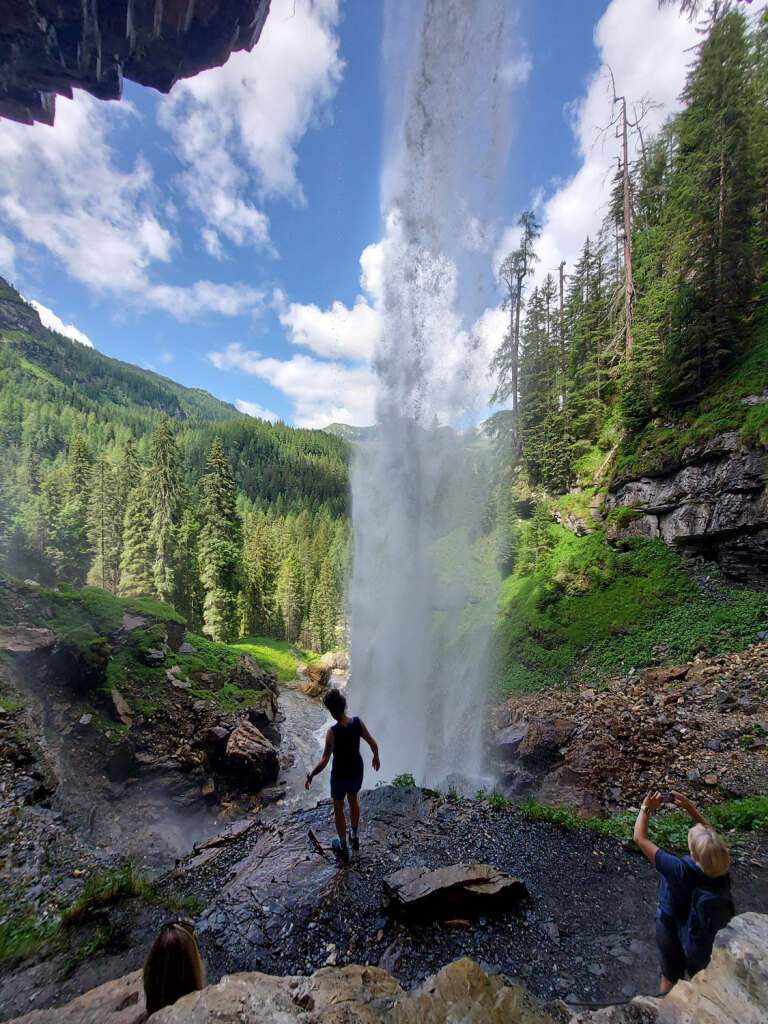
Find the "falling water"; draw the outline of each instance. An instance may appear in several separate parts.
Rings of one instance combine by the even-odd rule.
[[[487,368],[488,352],[475,325],[482,310],[495,304],[489,248],[509,144],[510,61],[506,22],[509,0],[389,0],[386,9],[384,60],[389,123],[381,193],[385,229],[381,337],[373,362],[377,381],[377,441],[358,447],[352,470],[352,507],[356,542],[352,589],[352,700],[381,745],[384,777],[409,772],[422,783],[439,784],[452,772],[479,773],[487,641],[496,601],[496,579],[488,530],[486,473],[478,440],[447,428],[472,417]]]

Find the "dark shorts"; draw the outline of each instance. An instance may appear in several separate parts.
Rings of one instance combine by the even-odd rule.
[[[351,779],[341,779],[331,775],[330,782],[331,797],[335,800],[343,800],[348,794],[355,795],[360,791],[363,780],[363,772]]]
[[[687,970],[686,958],[680,941],[675,921],[669,914],[657,915],[656,924],[656,937],[662,974],[673,984],[684,978]]]

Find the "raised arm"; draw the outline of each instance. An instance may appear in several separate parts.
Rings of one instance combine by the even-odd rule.
[[[378,747],[375,741],[369,732],[366,726],[362,720],[360,720],[361,732],[362,737],[369,745],[373,753],[372,767],[377,771],[380,769],[380,763]]]
[[[323,755],[313,770],[307,774],[305,781],[305,789],[309,789],[311,782],[315,775],[320,774],[325,768],[333,752],[334,742],[334,735],[331,727],[327,731]]]
[[[711,828],[712,827],[710,823],[697,809],[689,798],[683,794],[676,791],[672,791],[675,805],[687,813],[695,823]]]
[[[640,850],[653,866],[655,863],[655,857],[659,848],[648,839],[648,820],[651,814],[655,812],[661,804],[661,793],[651,791],[642,803],[635,825],[633,836],[634,841]]]

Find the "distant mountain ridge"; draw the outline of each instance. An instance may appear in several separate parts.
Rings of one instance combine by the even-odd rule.
[[[153,371],[109,357],[98,351],[87,347],[43,326],[38,313],[6,280],[0,277],[0,332],[5,343],[15,346],[34,364],[44,369],[61,384],[70,386],[76,383],[88,397],[101,401],[110,401],[121,406],[136,405],[143,408],[150,407],[177,420],[230,421],[244,417],[234,405],[216,398],[206,391],[181,385]]]
[[[300,429],[252,418],[204,390],[186,387],[153,371],[118,360],[44,327],[37,312],[7,281],[0,277],[0,470],[9,480],[15,476],[26,445],[29,461],[45,473],[64,458],[75,435],[84,435],[92,458],[104,450],[111,459],[131,435],[136,442],[140,461],[149,464],[151,436],[166,415],[173,421],[182,456],[187,487],[195,496],[214,437],[220,437],[238,489],[264,509],[274,505],[276,512],[324,508],[332,515],[345,515],[347,508],[347,448],[344,439],[318,430]],[[4,519],[0,508],[0,535]]]

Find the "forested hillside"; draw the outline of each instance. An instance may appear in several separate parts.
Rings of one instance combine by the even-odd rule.
[[[193,627],[203,626],[216,640],[260,632],[324,649],[338,637],[348,542],[345,442],[331,435],[251,419],[203,391],[183,387],[155,373],[114,360],[42,327],[37,312],[0,278],[0,572],[48,583],[94,584],[124,596],[151,595],[174,603]]]
[[[579,661],[632,667],[666,655],[676,657],[747,641],[768,614],[768,603],[756,595],[737,595],[699,578],[659,540],[638,538],[610,546],[602,511],[609,487],[624,479],[662,472],[689,449],[727,431],[737,431],[743,445],[768,444],[768,70],[768,14],[752,31],[740,9],[718,4],[693,58],[683,96],[684,108],[653,138],[644,130],[642,97],[615,97],[612,124],[626,155],[617,168],[612,199],[599,237],[585,239],[579,262],[530,286],[540,228],[533,211],[522,214],[520,243],[499,268],[510,328],[491,365],[497,381],[496,400],[511,406],[488,423],[499,447],[502,474],[497,495],[512,538],[502,557],[511,573],[504,586],[499,634],[505,651],[503,672],[510,684],[536,684],[566,677]],[[628,507],[610,512],[617,521],[640,514]]]

